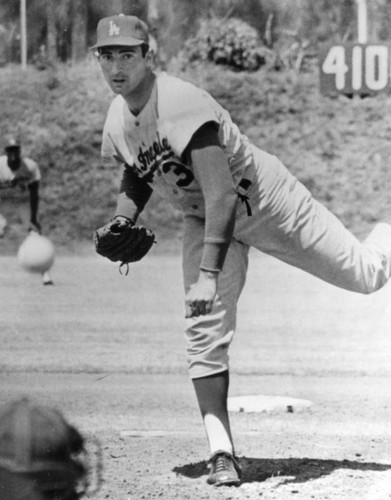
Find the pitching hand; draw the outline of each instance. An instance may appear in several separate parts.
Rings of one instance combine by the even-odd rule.
[[[190,287],[185,299],[185,317],[188,318],[207,314],[212,311],[213,304],[217,291],[217,283],[218,273],[201,270],[198,281]]]

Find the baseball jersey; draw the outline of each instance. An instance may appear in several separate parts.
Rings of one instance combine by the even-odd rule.
[[[162,72],[156,75],[154,86],[149,100],[141,112],[136,116],[132,114],[124,98],[120,95],[116,96],[110,106],[104,126],[102,142],[102,156],[116,160],[123,164],[127,164],[139,177],[144,179],[158,194],[167,199],[184,212],[202,214],[205,207],[201,189],[195,178],[192,166],[184,162],[182,155],[195,132],[205,123],[212,122],[217,123],[220,142],[225,153],[235,187],[238,185],[253,161],[254,149],[247,137],[241,134],[238,128],[232,121],[228,112],[205,91],[187,82]]]
[[[40,170],[36,162],[29,158],[22,158],[20,167],[16,171],[12,171],[9,167],[7,161],[7,156],[0,156],[0,189],[11,187],[17,185],[26,186],[35,181],[39,181],[41,178]]]

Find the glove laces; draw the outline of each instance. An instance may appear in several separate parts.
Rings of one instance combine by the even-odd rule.
[[[127,276],[129,272],[129,263],[125,262],[122,262],[119,266],[119,273],[122,275]],[[125,270],[123,273],[122,269],[125,265],[126,266]]]

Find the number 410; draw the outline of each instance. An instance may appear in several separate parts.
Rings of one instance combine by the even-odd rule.
[[[352,90],[355,91],[366,89],[373,91],[378,91],[382,90],[388,85],[389,75],[389,50],[387,46],[381,45],[356,45],[349,48],[342,46],[333,46],[329,51],[322,65],[322,71],[326,74],[335,75],[335,86],[338,91],[346,90],[347,86],[351,86]],[[347,76],[350,72],[351,81],[347,82]]]

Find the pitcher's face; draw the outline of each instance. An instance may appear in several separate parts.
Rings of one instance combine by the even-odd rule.
[[[122,95],[125,98],[137,92],[142,86],[149,74],[150,68],[148,56],[143,55],[141,46],[130,46],[126,47],[114,46],[101,48],[99,52],[99,59],[103,74],[107,82],[114,93]]]

